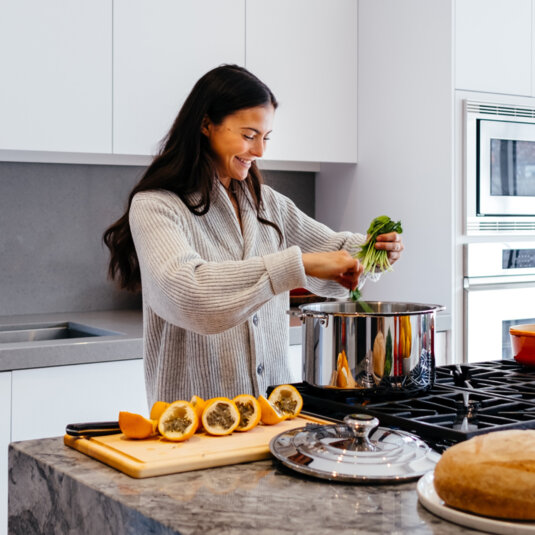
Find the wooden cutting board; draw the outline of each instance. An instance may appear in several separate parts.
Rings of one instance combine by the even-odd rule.
[[[76,437],[64,435],[64,444],[108,465],[134,478],[143,478],[266,459],[270,457],[269,443],[273,437],[283,432],[300,427],[312,422],[326,424],[333,423],[326,420],[301,415],[295,419],[283,421],[275,425],[259,425],[249,431],[241,433],[235,432],[226,436],[212,436],[200,433],[183,442],[169,442],[160,437],[140,440],[128,439],[122,434],[117,434],[94,437]]]

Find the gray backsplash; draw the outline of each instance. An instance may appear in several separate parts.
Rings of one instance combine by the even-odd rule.
[[[140,298],[119,290],[106,278],[107,252],[101,241],[103,231],[123,213],[128,195],[143,173],[143,167],[87,165],[19,163],[0,162],[0,315],[127,309],[140,307]],[[301,209],[310,215],[314,216],[314,174],[305,172],[263,171],[265,182],[294,200]]]

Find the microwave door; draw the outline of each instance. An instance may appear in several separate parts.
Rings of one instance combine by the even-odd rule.
[[[535,215],[535,124],[516,122],[479,120],[479,161],[478,184],[479,193],[477,211],[478,215]]]

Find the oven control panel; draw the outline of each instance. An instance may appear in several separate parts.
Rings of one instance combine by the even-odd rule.
[[[526,249],[516,248],[507,248],[502,250],[502,269],[507,270],[524,269],[535,268],[535,244],[533,248]]]
[[[491,277],[516,276],[528,276],[532,275],[535,281],[535,238],[533,241],[521,242],[495,242],[473,243],[465,244],[465,260],[464,273],[466,278]]]

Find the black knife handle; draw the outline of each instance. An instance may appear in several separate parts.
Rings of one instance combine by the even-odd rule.
[[[121,432],[118,421],[109,421],[107,422],[74,423],[66,425],[66,434],[73,436],[100,436],[120,433]]]

